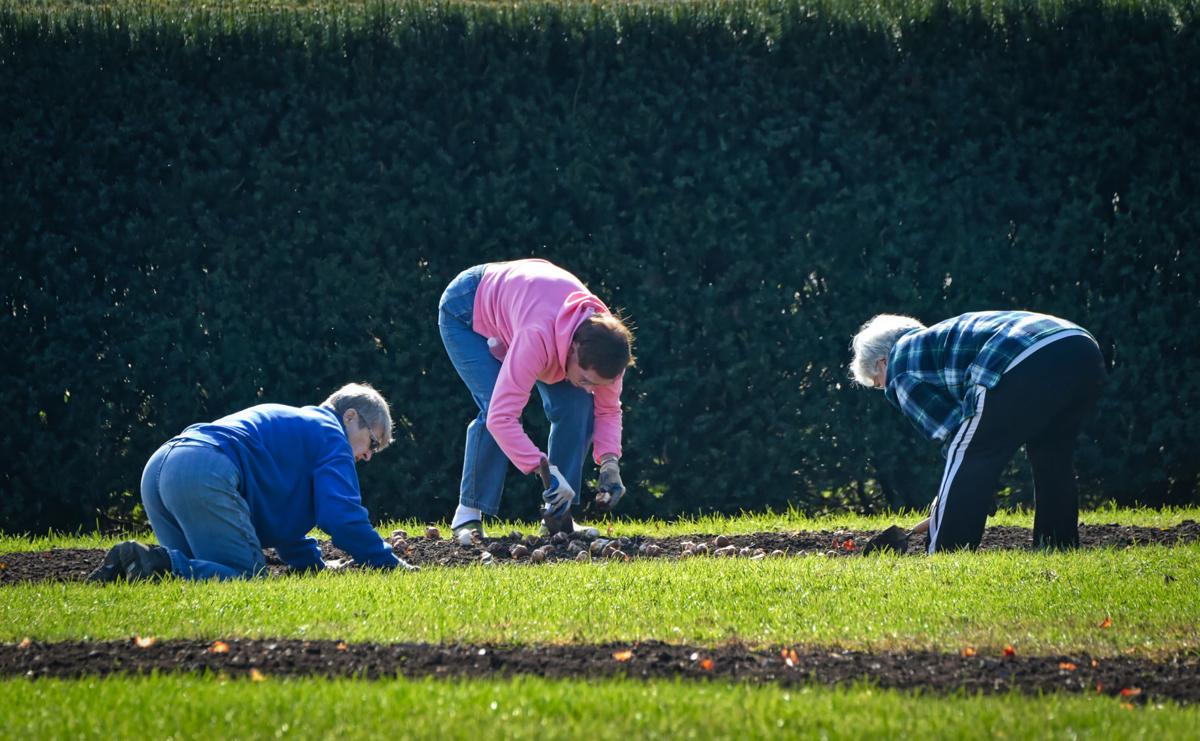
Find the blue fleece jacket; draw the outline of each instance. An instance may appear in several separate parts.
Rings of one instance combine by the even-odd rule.
[[[324,567],[317,542],[306,535],[315,525],[330,535],[334,544],[351,555],[359,563],[389,569],[399,564],[391,549],[371,526],[362,499],[352,449],[341,421],[333,410],[315,406],[299,408],[276,404],[264,404],[245,409],[212,422],[190,426],[177,437],[215,445],[233,461],[240,471],[239,491],[249,504],[252,522],[263,547],[274,547],[280,558],[293,568]]]

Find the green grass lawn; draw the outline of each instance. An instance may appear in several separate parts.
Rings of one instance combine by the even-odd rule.
[[[995,651],[1009,644],[1026,653],[1086,651],[1102,656],[1126,652],[1147,655],[1200,648],[1196,605],[1200,605],[1200,543],[1175,548],[1158,546],[1052,554],[1016,551],[912,557],[829,558],[810,556],[753,562],[740,559],[700,559],[556,564],[552,566],[433,567],[416,574],[358,572],[228,583],[164,582],[102,586],[80,583],[5,586],[0,612],[0,640],[116,639],[138,634],[163,638],[292,637],[379,641],[542,643],[655,640],[711,644],[738,639],[753,645],[816,644],[868,649],[915,648],[957,652],[964,645]],[[1106,616],[1114,620],[1111,629],[1098,628]]]
[[[662,537],[697,534],[739,534],[759,532],[822,531],[843,529],[880,530],[894,524],[912,526],[924,518],[924,513],[911,512],[865,516],[850,514],[814,517],[793,510],[781,513],[751,513],[733,517],[709,516],[663,521],[659,520],[633,521],[617,520],[588,522],[604,531],[611,524],[614,534],[630,536],[643,535]],[[31,536],[0,535],[0,553],[45,550],[52,548],[107,548],[119,541],[132,538],[147,542],[156,542],[149,530],[112,535],[55,533]],[[1200,520],[1200,508],[1130,509],[1108,507],[1081,512],[1079,521],[1089,524],[1118,524],[1160,528],[1174,526],[1186,520]],[[989,525],[1032,527],[1033,513],[1027,510],[1000,511],[988,521]],[[526,533],[537,532],[538,523],[506,520],[489,520],[486,525],[489,535],[504,535],[514,530]],[[396,529],[404,529],[412,533],[423,533],[427,523],[411,520],[382,523],[376,529],[386,536]],[[437,523],[446,537],[451,532],[447,522]],[[318,530],[313,535],[324,537]]]
[[[804,689],[672,681],[551,681],[538,678],[493,681],[405,679],[387,681],[270,679],[257,683],[198,677],[158,677],[71,681],[0,680],[0,700],[6,733],[11,738],[359,738],[612,738],[933,737],[944,738],[1187,738],[1200,726],[1200,708],[1169,704],[1130,708],[1111,698],[1088,696],[1049,696],[941,697],[884,691],[863,685],[845,689]]]
[[[1054,553],[1024,551],[831,558],[807,556],[775,560],[712,559],[427,568],[417,574],[358,572],[228,583],[165,582],[132,584],[38,583],[0,587],[0,642],[121,639],[136,635],[170,638],[323,638],[366,641],[537,643],[666,641],[671,643],[828,646],[862,649],[927,649],[957,653],[965,645],[987,655],[1011,645],[1021,654],[1157,655],[1200,651],[1200,544]],[[724,682],[518,679],[377,681],[268,678],[261,684],[206,675],[67,680],[0,679],[0,728],[7,737],[376,737],[385,735],[463,737],[486,733],[512,737],[785,737],[930,735],[938,737],[1188,737],[1200,723],[1200,708],[1168,703],[1126,707],[1112,697],[1079,695],[946,697],[884,691],[872,687],[791,689]],[[771,530],[877,529],[896,520],[911,524],[917,516],[810,518],[788,513],[667,523],[616,523],[618,534],[742,533]],[[1083,521],[1165,527],[1200,515],[1196,509],[1160,512],[1108,510],[1084,513]],[[109,545],[113,537],[55,537],[0,539],[0,551]],[[1000,523],[1029,526],[1028,512],[995,517]],[[492,531],[532,530],[528,523],[503,523]]]

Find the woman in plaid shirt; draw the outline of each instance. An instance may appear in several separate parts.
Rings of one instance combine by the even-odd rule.
[[[1073,473],[1074,442],[1085,418],[1094,407],[1106,375],[1105,364],[1095,339],[1080,326],[1053,316],[1021,311],[984,311],[964,314],[928,327],[910,317],[882,314],[865,323],[853,340],[852,376],[861,385],[881,389],[925,437],[944,442],[945,470],[928,519],[929,551],[978,548],[1000,474],[1020,446],[1024,444],[1033,470],[1035,490],[1034,545],[1041,547],[1077,547],[1078,498]]]

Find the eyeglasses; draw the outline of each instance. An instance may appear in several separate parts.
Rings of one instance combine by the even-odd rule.
[[[361,427],[367,430],[370,439],[369,450],[372,454],[376,453],[381,449],[381,444],[365,421],[360,412],[358,415],[358,420]]]

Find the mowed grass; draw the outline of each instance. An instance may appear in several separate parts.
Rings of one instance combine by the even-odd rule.
[[[842,530],[881,530],[893,524],[910,527],[924,518],[924,512],[907,512],[870,515],[843,514],[822,516],[811,516],[795,510],[785,512],[747,513],[735,516],[684,517],[672,520],[598,520],[585,523],[606,532],[611,526],[613,535],[665,537],[701,534],[743,534],[759,532],[829,531]],[[135,539],[149,543],[156,542],[149,529],[128,533],[104,535],[93,533],[76,534],[54,533],[21,536],[0,534],[0,553],[48,550],[54,548],[107,548],[122,540]],[[1200,508],[1123,509],[1110,506],[1081,512],[1080,521],[1086,524],[1118,524],[1144,527],[1167,528],[1188,520],[1200,520]],[[533,533],[538,530],[539,523],[509,520],[489,520],[485,525],[489,536],[506,535],[511,532]],[[989,525],[1032,527],[1033,513],[1028,510],[1000,511],[988,520]],[[427,524],[413,519],[379,524],[377,531],[386,536],[396,529],[404,529],[414,536],[424,533]],[[449,524],[444,522],[436,523],[445,538],[450,532]],[[314,531],[314,536],[324,538],[322,533]]]
[[[320,738],[477,738],[483,735],[502,738],[873,738],[913,736],[947,738],[1186,738],[1200,726],[1200,708],[1163,704],[1135,708],[1108,697],[1060,695],[1038,698],[1014,695],[941,697],[881,690],[862,685],[842,689],[800,688],[678,681],[553,681],[529,677],[498,681],[406,679],[382,681],[297,679],[227,680],[211,677],[159,677],[73,680],[0,680],[0,700],[6,733],[11,738]]]
[[[753,562],[742,559],[569,563],[537,567],[517,565],[428,568],[417,574],[357,572],[227,583],[162,582],[101,586],[82,583],[36,583],[2,587],[0,641],[126,638],[135,634],[163,638],[290,637],[355,641],[534,643],[662,641],[711,645],[737,640],[756,646],[829,645],[860,649],[921,649],[957,652],[964,646],[997,653],[1010,644],[1021,654],[1070,653],[1156,655],[1200,649],[1200,544],[1054,553],[1016,551],[946,554],[929,557],[799,557]]]
[[[228,583],[163,582],[101,586],[78,583],[35,583],[0,587],[0,642],[121,639],[136,635],[170,638],[320,638],[366,641],[538,643],[663,641],[712,645],[737,640],[755,646],[799,645],[957,652],[968,644],[984,655],[1011,645],[1021,654],[1155,655],[1200,649],[1200,544],[1054,553],[1015,551],[911,557],[798,557],[761,561],[704,559],[425,569],[417,574],[358,572]],[[540,678],[339,680],[269,677],[259,682],[213,675],[59,679],[0,678],[0,730],[12,738],[415,737],[462,738],[491,734],[512,738],[794,738],[930,736],[940,738],[1186,738],[1200,726],[1200,707],[1162,703],[1133,706],[1107,696],[1055,694],[1043,696],[942,696],[885,691],[862,684],[847,688],[755,686],[726,681],[548,680]],[[877,529],[902,518],[808,518],[791,513],[664,523],[615,523],[616,534],[668,535],[800,530]],[[1198,515],[1195,509],[1164,512],[1109,510],[1084,514],[1083,520],[1166,527]],[[0,551],[109,546],[115,538],[0,539]],[[1027,512],[993,520],[1028,527]],[[533,529],[526,523],[500,523],[492,532]],[[400,523],[411,532],[424,524]]]

